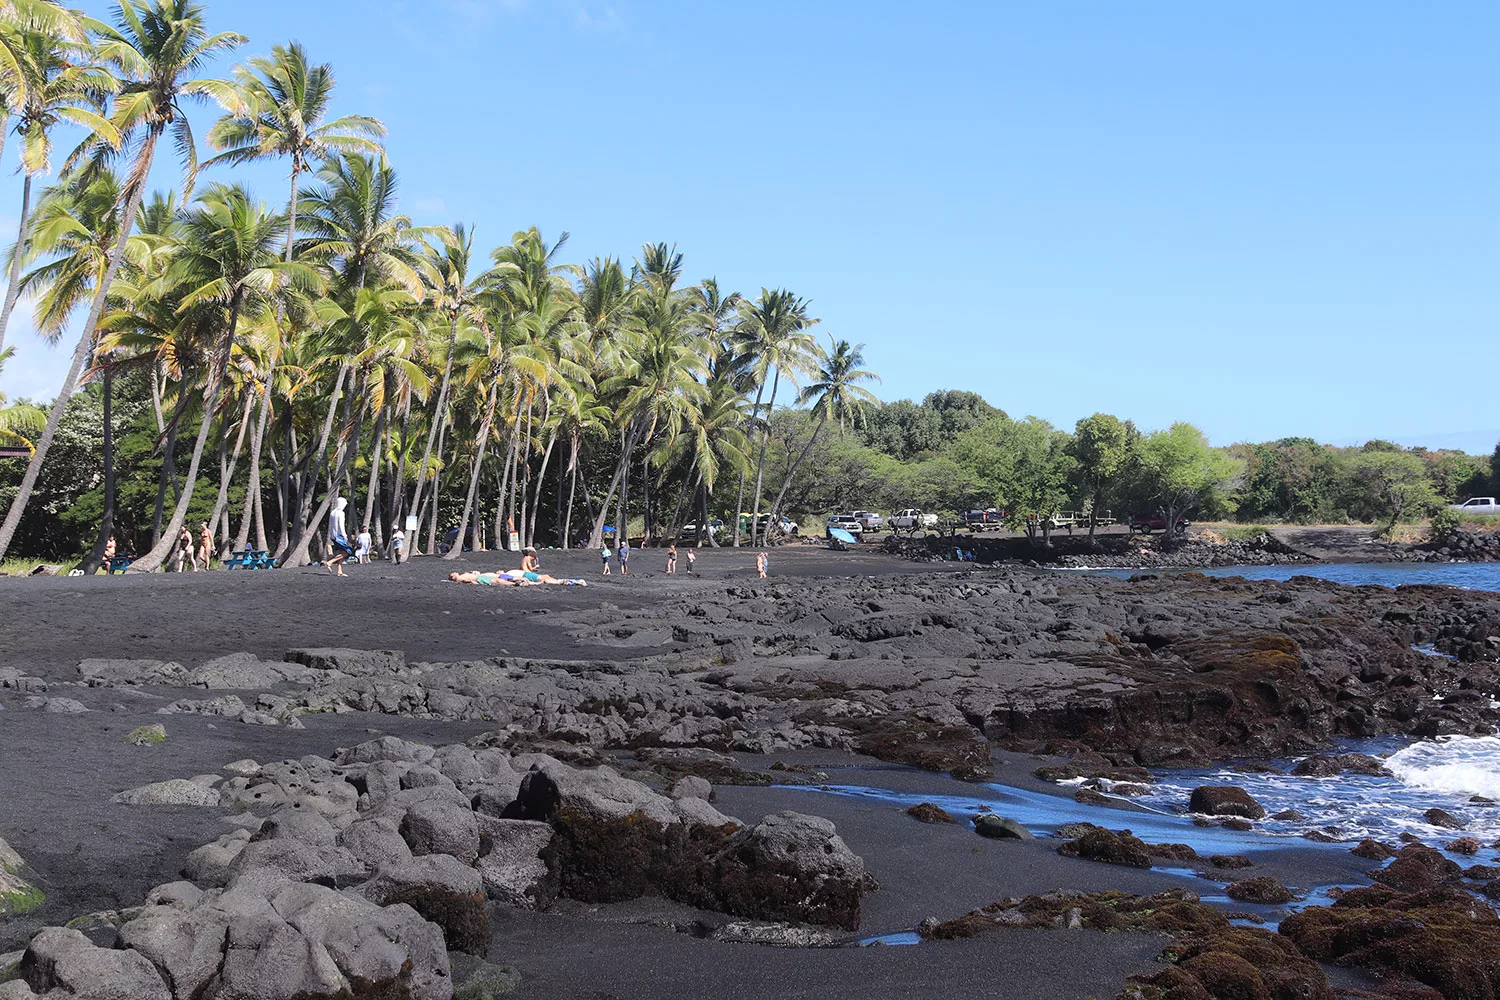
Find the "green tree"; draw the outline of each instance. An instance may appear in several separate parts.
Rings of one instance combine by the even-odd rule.
[[[1424,516],[1441,503],[1428,478],[1425,466],[1420,457],[1401,451],[1371,450],[1359,454],[1353,461],[1354,476],[1362,485],[1386,521],[1381,534],[1389,535],[1397,523],[1406,518]]]
[[[1241,465],[1223,452],[1210,446],[1202,431],[1187,422],[1176,422],[1167,429],[1153,432],[1142,439],[1139,448],[1139,477],[1144,495],[1158,506],[1167,526],[1164,545],[1171,547],[1176,544],[1177,534],[1175,529],[1178,519],[1216,498],[1222,498],[1242,469]]]
[[[1089,543],[1091,548],[1096,547],[1095,533],[1098,513],[1106,502],[1112,489],[1126,470],[1132,455],[1132,428],[1113,415],[1101,413],[1077,420],[1073,437],[1067,448],[1076,463],[1076,472],[1082,495],[1089,508]]]
[[[25,435],[34,433],[44,425],[45,417],[39,409],[24,402],[9,403],[4,394],[0,392],[0,444],[16,447],[25,447],[29,452],[33,450],[32,443]],[[0,350],[0,372],[13,352],[13,349]]]
[[[1009,522],[1013,530],[1023,530],[1034,543],[1040,534],[1043,544],[1050,545],[1050,534],[1055,524],[1053,518],[1068,503],[1068,480],[1076,462],[1068,450],[1069,436],[1037,417],[1028,417],[1023,421],[1013,423],[1005,445],[1013,456],[1002,490],[1007,508]]]

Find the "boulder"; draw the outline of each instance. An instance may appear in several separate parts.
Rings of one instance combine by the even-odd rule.
[[[360,677],[393,676],[402,672],[406,667],[404,653],[397,650],[363,650],[331,647],[327,648],[296,648],[287,650],[284,658],[289,662],[301,664],[313,670],[326,671],[338,671],[348,675]]]
[[[1254,862],[1248,858],[1241,855],[1235,855],[1215,854],[1210,857],[1210,862],[1214,867],[1222,869],[1241,869],[1254,866]]]
[[[480,833],[480,853],[476,867],[482,879],[484,890],[490,899],[513,907],[534,908],[541,902],[541,884],[547,875],[547,865],[540,857],[553,836],[552,828],[546,823],[525,820],[507,819],[477,814]]]
[[[269,689],[291,677],[302,677],[309,672],[307,668],[293,664],[268,663],[247,652],[237,652],[215,658],[188,672],[184,680],[185,685],[215,690],[261,691]]]
[[[1058,847],[1058,853],[1065,856],[1140,868],[1150,868],[1151,858],[1147,845],[1134,836],[1127,830],[1116,831],[1102,828],[1094,828]]]
[[[413,855],[449,854],[470,865],[477,859],[479,851],[479,833],[475,813],[466,806],[446,799],[434,797],[415,802],[406,810],[399,823],[399,832],[410,848]]]
[[[172,1000],[171,992],[154,965],[145,956],[131,950],[97,948],[82,932],[68,928],[48,927],[37,933],[31,940],[18,969],[19,977],[38,995],[53,990],[84,1000]]]
[[[177,662],[145,659],[126,659],[93,658],[80,661],[77,669],[83,683],[91,687],[110,687],[152,685],[182,686],[187,673],[184,667]]]
[[[166,742],[168,736],[166,727],[158,723],[133,728],[126,736],[124,742],[130,745],[143,747],[159,745]]]
[[[338,833],[330,822],[316,811],[289,804],[273,811],[264,821],[252,837],[253,841],[276,839],[292,839],[316,846],[333,846],[336,842]]]
[[[1016,820],[999,816],[992,813],[983,813],[974,818],[975,833],[990,839],[1009,839],[1025,841],[1035,839],[1030,831]]]
[[[1268,876],[1262,876],[1231,883],[1226,888],[1226,893],[1232,900],[1270,905],[1277,905],[1290,902],[1296,898],[1292,891],[1275,879]]]
[[[1450,830],[1461,830],[1465,828],[1463,822],[1441,808],[1434,807],[1425,811],[1423,815],[1425,820],[1431,825]]]
[[[1476,837],[1466,836],[1455,839],[1446,845],[1445,850],[1469,856],[1475,855],[1481,848],[1481,843]]]
[[[193,781],[179,778],[150,784],[118,793],[111,798],[112,802],[130,805],[158,805],[216,807],[220,805],[220,793],[215,789]]]
[[[1378,882],[1402,892],[1420,892],[1437,887],[1461,875],[1462,867],[1433,848],[1420,844],[1409,844],[1400,850],[1390,864],[1369,874]]]
[[[268,893],[287,883],[316,883],[341,887],[357,883],[367,875],[368,868],[348,850],[335,846],[318,846],[291,839],[273,839],[248,843],[235,857],[228,870],[226,885],[228,889],[253,887],[257,892]]]
[[[413,857],[412,851],[399,831],[399,820],[388,816],[371,816],[354,821],[339,833],[336,841],[338,845],[347,849],[369,867],[373,869],[385,866],[397,865]]]
[[[182,875],[192,882],[207,888],[221,888],[227,884],[232,864],[249,840],[249,831],[225,835],[190,852],[182,870]]]
[[[668,791],[669,796],[675,800],[686,798],[697,798],[706,801],[712,801],[713,795],[712,785],[704,778],[694,775],[686,775],[673,782]]]
[[[905,813],[921,822],[931,824],[957,824],[957,820],[945,810],[931,802],[923,802],[908,808]]]
[[[1379,861],[1388,859],[1396,855],[1396,849],[1382,842],[1369,838],[1365,838],[1349,852],[1360,858]]]
[[[1266,816],[1266,810],[1246,791],[1239,786],[1225,785],[1221,786],[1200,786],[1191,793],[1189,806],[1190,812],[1214,816],[1231,816],[1258,821]]]
[[[0,838],[0,920],[19,915],[34,910],[45,901],[45,895],[24,876],[26,867],[22,857],[9,846],[4,840]]]
[[[480,874],[450,855],[439,854],[417,857],[396,866],[381,869],[359,889],[371,901],[384,906],[405,904],[442,929],[448,949],[484,957],[489,951],[490,928]]]
[[[1298,762],[1289,773],[1296,776],[1329,777],[1350,773],[1373,776],[1384,776],[1390,774],[1379,760],[1366,754],[1348,753],[1337,755],[1312,755]]]

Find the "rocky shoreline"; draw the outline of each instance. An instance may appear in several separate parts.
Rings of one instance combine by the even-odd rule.
[[[1451,869],[1410,846],[1388,845],[1387,890],[1365,890],[1354,866],[1321,876],[1357,887],[1329,905],[1305,905],[1277,931],[1232,926],[1189,890],[1167,899],[1157,864],[1199,864],[1185,844],[1146,844],[1128,834],[1131,790],[1158,769],[1249,757],[1308,756],[1307,774],[1380,763],[1316,754],[1337,737],[1483,735],[1500,726],[1500,595],[1435,587],[1367,588],[1306,580],[1267,584],[1186,574],[1132,581],[1005,568],[881,569],[866,556],[854,577],[645,579],[632,591],[569,594],[561,607],[543,589],[475,594],[510,617],[508,647],[531,635],[524,652],[458,660],[409,659],[371,619],[370,637],[394,647],[256,646],[200,658],[0,656],[0,725],[35,742],[109,730],[124,763],[100,758],[99,770],[147,776],[108,793],[47,799],[53,778],[17,788],[26,768],[68,768],[41,748],[0,781],[1,873],[49,898],[0,918],[1,979],[3,1000],[114,995],[101,983],[129,981],[140,998],[399,996],[576,995],[556,936],[527,937],[561,920],[582,947],[627,935],[657,955],[739,948],[711,961],[747,979],[788,967],[772,954],[835,953],[878,963],[893,984],[922,973],[920,957],[862,958],[870,949],[831,948],[875,931],[914,928],[928,916],[934,946],[960,971],[994,947],[1026,962],[1035,937],[932,931],[963,917],[969,929],[1107,929],[1103,906],[1142,934],[1069,940],[1092,994],[1132,997],[1206,997],[1334,995],[1320,961],[1367,968],[1458,997],[1492,997],[1500,978],[1484,964],[1446,962],[1442,976],[1403,956],[1462,934],[1488,941],[1496,916],[1482,899],[1500,874],[1486,854]],[[71,927],[36,928],[70,920],[67,862],[51,855],[25,810],[102,808],[150,843],[174,826],[183,846],[155,856],[115,904]],[[1122,823],[1085,822],[1051,845],[1004,815],[853,805],[817,792],[838,760],[885,761],[860,779],[961,793],[962,779],[1030,789],[1061,816],[1110,812]],[[1203,858],[1200,877],[1224,870],[1231,897],[1273,903],[1324,852],[1285,868],[1261,859]],[[1051,885],[1012,878],[985,899],[970,844],[1024,855]],[[1191,812],[1230,831],[1253,827],[1265,811],[1195,794]],[[412,624],[446,612],[453,589],[407,588]],[[275,593],[274,582],[203,581],[242,603]],[[1143,971],[1160,933],[1177,943],[1176,972]],[[908,852],[913,837],[948,859],[945,873]],[[658,995],[683,995],[705,981],[685,972]],[[1353,948],[1347,926],[1389,926]],[[1042,979],[1017,986],[1016,996],[1050,997]],[[794,974],[812,981],[836,968],[821,961]],[[422,734],[369,736],[384,721]]]

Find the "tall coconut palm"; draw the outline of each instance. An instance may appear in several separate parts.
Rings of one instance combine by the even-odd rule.
[[[11,259],[6,293],[0,309],[0,349],[4,344],[8,322],[19,293],[19,279],[24,259],[34,177],[51,170],[52,130],[62,121],[82,127],[110,146],[119,146],[119,135],[114,125],[95,110],[120,86],[117,79],[92,61],[92,47],[71,42],[61,35],[28,22],[17,28],[13,54],[17,56],[25,90],[14,110],[16,120],[15,131],[21,141],[22,198],[16,244]]]
[[[425,297],[427,266],[421,251],[422,240],[437,233],[433,227],[414,227],[407,216],[395,214],[397,177],[388,164],[373,157],[357,155],[331,160],[319,172],[320,183],[303,200],[303,227],[309,235],[296,253],[303,259],[324,261],[337,272],[340,292],[350,302],[367,283],[396,285],[419,300]],[[299,489],[299,506],[289,548],[282,556],[282,566],[299,566],[309,562],[307,547],[314,527],[322,521],[336,494],[328,489],[316,511],[311,505],[325,468],[328,445],[346,381],[354,370],[351,356],[364,348],[356,343],[336,370],[326,413]],[[333,482],[341,480],[351,457],[358,452],[358,423],[352,438],[335,453]]]
[[[87,43],[87,21],[76,11],[68,10],[53,0],[0,0],[0,153],[4,149],[5,133],[9,116],[26,103],[29,93],[30,80],[25,67],[27,35],[31,32],[42,32],[79,45]]]
[[[119,182],[111,172],[98,171],[47,192],[37,210],[31,239],[36,254],[52,258],[18,281],[18,288],[36,296],[35,327],[46,340],[56,343],[79,306],[93,297],[109,268],[112,254],[118,243],[120,220]],[[113,448],[113,427],[103,426],[105,487],[104,508],[95,548],[102,559],[103,545],[112,530],[114,509]],[[133,236],[125,243],[128,270],[135,271],[152,251],[148,238]],[[91,555],[82,565],[87,573],[97,568],[97,561]],[[105,409],[109,409],[111,380],[106,377]]]
[[[209,145],[222,152],[206,161],[205,167],[221,163],[235,165],[285,157],[290,160],[290,193],[287,205],[288,220],[284,260],[292,261],[296,240],[300,177],[314,167],[342,155],[381,155],[385,126],[376,118],[353,115],[326,121],[335,81],[330,64],[311,65],[302,45],[275,46],[270,57],[256,57],[233,71],[241,102],[236,111],[221,118],[208,132]],[[248,505],[260,505],[260,461],[272,397],[270,387],[280,350],[271,351],[264,372],[259,411],[251,444]]]
[[[878,400],[862,383],[881,381],[879,376],[864,367],[863,344],[852,345],[846,340],[835,340],[830,336],[830,350],[817,349],[814,379],[800,391],[798,405],[812,404],[811,412],[814,428],[807,443],[788,469],[781,488],[770,512],[770,523],[777,523],[787,491],[798,469],[811,452],[821,432],[828,423],[836,422],[841,429],[862,424],[869,407],[878,405]]]
[[[174,268],[186,288],[178,311],[203,310],[223,323],[223,335],[209,356],[202,418],[186,475],[184,488],[160,542],[131,565],[131,572],[150,572],[161,566],[185,520],[241,313],[259,313],[273,307],[276,297],[292,289],[312,291],[322,283],[316,270],[300,263],[283,261],[278,253],[285,231],[286,217],[253,200],[243,187],[215,185],[201,196],[197,206],[183,218],[184,244]],[[228,487],[227,480],[220,482],[221,495]]]
[[[91,350],[108,291],[121,264],[160,137],[170,133],[191,175],[197,171],[194,142],[183,104],[189,100],[213,98],[232,108],[238,99],[231,86],[223,81],[192,78],[206,61],[245,42],[244,36],[229,32],[208,34],[201,5],[188,0],[119,0],[116,28],[98,25],[98,59],[116,68],[122,82],[109,119],[117,134],[134,146],[134,158],[121,193],[124,201],[120,230],[106,273],[96,289],[65,380],[56,397],[21,484],[0,529],[0,558],[5,554],[33,490],[52,439]]]
[[[763,288],[757,300],[741,302],[735,334],[741,352],[749,356],[757,387],[754,416],[761,422],[762,431],[756,470],[755,489],[750,528],[752,547],[757,543],[763,488],[764,466],[770,431],[769,415],[774,409],[780,381],[784,375],[795,384],[798,377],[809,369],[817,344],[807,329],[819,321],[808,315],[809,302],[784,289],[770,290]],[[760,400],[768,377],[771,384],[771,392],[764,416],[760,412]]]
[[[414,513],[419,511],[435,441],[446,414],[456,344],[461,323],[482,324],[481,290],[492,278],[488,275],[471,276],[473,260],[473,230],[461,223],[439,232],[436,244],[429,244],[426,251],[428,269],[433,278],[428,301],[433,310],[447,321],[448,332],[443,371],[429,426],[409,509]]]

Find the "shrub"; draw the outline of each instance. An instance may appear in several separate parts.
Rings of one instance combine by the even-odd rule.
[[[1450,508],[1442,508],[1432,516],[1430,528],[1431,538],[1435,541],[1439,541],[1448,537],[1457,531],[1462,521],[1460,513]]]

